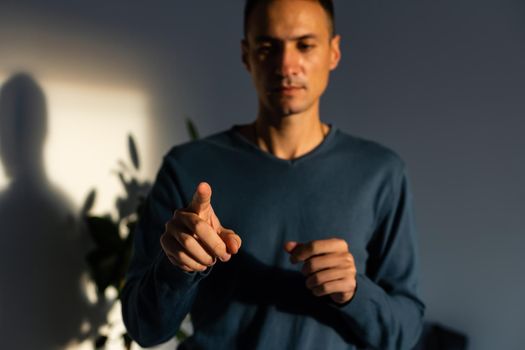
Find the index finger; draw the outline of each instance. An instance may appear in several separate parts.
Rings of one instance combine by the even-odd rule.
[[[290,253],[292,262],[305,261],[314,256],[319,255],[337,252],[344,252],[348,251],[348,245],[345,240],[338,238],[329,238],[331,239],[315,240],[311,241],[307,243],[301,244],[297,244]]]
[[[242,242],[242,240],[239,235],[236,234],[233,230],[229,229],[225,229],[223,228],[219,235],[224,242],[225,242],[227,249],[230,254],[236,254],[239,250],[241,246]]]

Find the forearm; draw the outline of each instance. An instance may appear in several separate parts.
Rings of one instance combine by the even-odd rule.
[[[356,293],[350,302],[342,306],[335,306],[343,313],[343,317],[350,331],[369,347],[376,349],[411,349],[418,340],[422,327],[422,320],[424,312],[424,305],[413,293],[398,291],[387,291],[363,275],[358,274]]]
[[[151,346],[159,344],[168,340],[174,336],[179,328],[183,319],[189,312],[197,291],[198,282],[208,273],[209,269],[203,273],[187,273],[172,265],[162,252],[154,263],[148,268],[138,273],[133,273],[123,289],[121,298],[123,319],[130,336],[141,346]]]
[[[424,309],[424,305],[418,294],[419,276],[418,259],[415,227],[413,218],[412,197],[404,167],[392,183],[392,192],[389,200],[385,202],[384,216],[379,222],[373,237],[368,243],[367,248],[369,255],[365,269],[366,273],[358,273],[356,277],[357,287],[353,299],[347,304],[341,307],[346,322],[356,335],[370,347],[377,349],[411,349],[418,340],[422,328]]]

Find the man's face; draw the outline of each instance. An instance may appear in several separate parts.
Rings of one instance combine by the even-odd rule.
[[[336,68],[340,58],[339,43],[339,36],[331,37],[329,16],[317,1],[309,0],[275,0],[257,5],[250,17],[245,40],[242,41],[243,61],[253,80],[259,99],[260,107],[273,114],[285,116],[309,111],[318,107],[320,98],[327,86],[330,71]]]

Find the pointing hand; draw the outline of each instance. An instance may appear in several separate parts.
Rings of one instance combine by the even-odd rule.
[[[214,212],[211,202],[212,190],[208,183],[202,182],[197,187],[190,204],[185,208],[176,210],[173,216],[166,224],[166,228],[160,240],[162,248],[172,264],[188,272],[206,270],[206,268],[215,264],[217,258],[224,262],[228,261],[232,254],[236,254],[241,246],[241,238],[232,230],[223,227]]]

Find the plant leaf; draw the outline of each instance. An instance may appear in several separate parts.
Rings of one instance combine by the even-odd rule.
[[[197,130],[191,119],[187,118],[186,121],[186,123],[187,129],[191,139],[194,140],[195,140],[199,139],[199,135]]]
[[[84,216],[88,214],[88,213],[92,208],[95,202],[96,196],[96,190],[94,189],[92,189],[89,193],[85,200],[81,210],[81,214]]]
[[[106,336],[100,335],[95,341],[95,349],[101,349],[106,343],[108,338]]]
[[[128,185],[129,185],[125,178],[123,173],[121,172],[119,172],[117,173],[120,180],[122,184],[126,191],[127,192]]]
[[[124,343],[126,349],[129,350],[131,349],[132,339],[129,335],[128,333],[126,333],[122,334],[122,335]]]
[[[88,229],[97,247],[104,249],[108,249],[112,250],[119,249],[123,242],[120,237],[119,232],[118,225],[112,221],[111,217],[108,216],[104,217],[96,217],[92,216],[85,219]]]
[[[128,145],[130,156],[130,157],[135,168],[135,169],[139,170],[140,166],[138,153],[137,149],[136,144],[132,135],[130,133],[128,136]]]
[[[122,171],[123,170],[129,172],[130,170],[125,162],[121,159],[120,158],[117,162],[117,163],[120,167]]]
[[[103,294],[106,288],[111,285],[115,283],[115,268],[118,263],[118,256],[116,253],[109,251],[104,251],[99,249],[89,253],[86,258],[89,267],[91,272],[91,276],[96,284],[98,292],[101,294]]]

